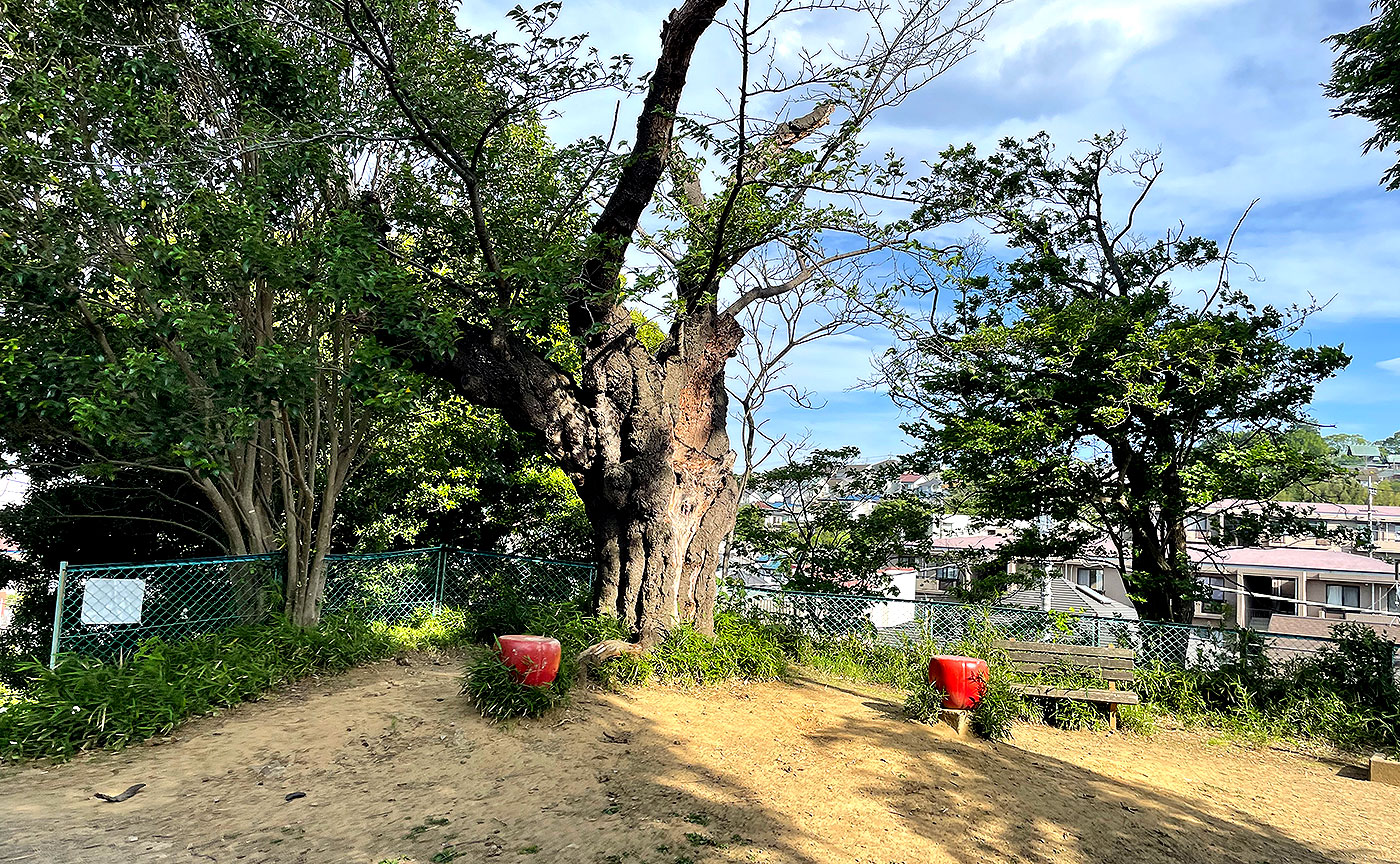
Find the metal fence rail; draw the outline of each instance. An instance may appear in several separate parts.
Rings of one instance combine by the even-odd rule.
[[[820,637],[861,636],[886,644],[930,643],[943,649],[967,637],[978,624],[989,625],[1008,638],[1049,643],[1133,648],[1141,663],[1193,668],[1214,667],[1240,650],[1238,633],[1225,629],[1004,606],[807,593],[748,587],[731,594],[730,600],[743,611],[781,618],[809,635]],[[1274,662],[1310,655],[1336,640],[1328,638],[1261,633],[1263,653]]]
[[[285,562],[279,554],[130,564],[61,565],[50,655],[51,667],[62,652],[110,658],[131,653],[144,640],[156,637],[173,641],[265,619],[282,608]],[[435,612],[447,606],[476,612],[504,598],[531,603],[554,602],[580,598],[590,594],[595,571],[592,564],[435,547],[380,554],[327,556],[322,615],[347,614],[370,622],[395,623],[425,611]]]

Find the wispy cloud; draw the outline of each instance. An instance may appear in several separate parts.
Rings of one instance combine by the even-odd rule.
[[[1184,223],[1191,232],[1223,240],[1250,201],[1260,198],[1234,248],[1262,281],[1237,267],[1231,281],[1259,303],[1331,301],[1317,317],[1317,340],[1345,346],[1358,360],[1318,392],[1319,420],[1376,437],[1400,427],[1396,388],[1385,386],[1400,369],[1389,333],[1400,316],[1400,293],[1393,290],[1400,245],[1394,217],[1400,193],[1383,193],[1376,183],[1391,154],[1362,155],[1360,145],[1371,129],[1358,119],[1333,119],[1319,84],[1328,77],[1333,55],[1321,39],[1369,21],[1369,0],[1039,0],[1011,4],[997,16],[975,55],[883,118],[871,132],[873,155],[893,146],[912,167],[952,144],[972,142],[985,151],[1004,136],[1027,136],[1046,129],[1064,153],[1095,133],[1125,128],[1131,147],[1161,150],[1167,171],[1138,222],[1147,237]],[[901,448],[897,411],[880,394],[845,392],[870,371],[868,354],[882,346],[880,339],[864,333],[799,352],[786,379],[830,402],[821,412],[782,411],[774,420],[797,432],[808,427],[825,445],[856,444],[875,454]],[[560,32],[590,30],[603,53],[630,52],[644,71],[655,61],[660,25],[676,0],[565,0]],[[689,111],[723,110],[719,90],[732,91],[739,77],[731,43],[717,28],[700,45],[682,108]],[[577,100],[550,124],[559,139],[607,132],[615,96],[604,93]],[[813,48],[860,35],[842,30],[840,17],[816,12],[791,19],[779,40],[780,63],[795,44]],[[467,0],[458,19],[479,29],[504,29],[504,13],[516,0]],[[618,136],[628,137],[636,103],[623,106]]]

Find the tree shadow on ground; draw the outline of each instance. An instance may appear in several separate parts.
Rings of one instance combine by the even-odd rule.
[[[885,801],[904,826],[950,857],[959,854],[984,859],[1047,862],[1068,857],[1102,862],[1296,862],[1302,864],[1331,864],[1340,860],[1378,860],[1375,849],[1338,844],[1345,848],[1317,849],[1240,810],[1211,800],[1204,788],[1200,798],[1177,795],[1148,784],[1130,783],[1065,761],[1003,743],[957,739],[925,726],[878,717],[847,716],[836,726],[807,737],[816,745],[832,746],[876,739],[909,758],[891,770],[858,768],[860,793]],[[1298,812],[1294,818],[1307,819],[1310,814]]]
[[[149,838],[165,838],[171,862],[343,864],[384,860],[593,864],[804,864],[984,861],[1000,862],[1328,862],[1376,855],[1364,849],[1314,848],[1243,812],[1200,798],[1169,794],[1008,745],[959,740],[949,731],[899,720],[891,690],[814,681],[683,690],[655,686],[625,694],[578,690],[574,706],[540,720],[488,724],[457,691],[456,672],[416,662],[412,668],[380,663],[180,730],[182,741],[40,772],[27,770],[0,794],[0,810],[9,814],[0,836],[48,861],[135,861]],[[148,789],[120,809],[95,810],[85,798],[89,786],[119,776],[149,781]],[[283,801],[291,790],[307,792],[305,800]]]

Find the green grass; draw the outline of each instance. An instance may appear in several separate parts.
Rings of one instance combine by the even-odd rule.
[[[129,659],[113,663],[77,656],[64,656],[53,671],[33,662],[24,669],[29,685],[22,694],[0,705],[0,758],[68,757],[81,750],[120,747],[169,733],[185,719],[256,698],[271,688],[314,674],[339,672],[356,665],[406,651],[446,644],[461,630],[451,619],[423,619],[415,626],[390,627],[335,618],[314,629],[302,629],[285,622],[239,627],[174,643],[145,641]]]
[[[526,688],[516,683],[493,653],[477,652],[462,686],[483,714],[495,718],[532,716],[566,703],[581,674],[576,657],[589,644],[628,637],[615,620],[584,615],[575,604],[531,606],[502,602],[478,614],[421,615],[393,627],[340,618],[308,631],[283,622],[236,628],[175,643],[147,640],[132,657],[115,664],[70,655],[53,671],[31,663],[25,670],[29,684],[23,692],[0,691],[0,758],[65,757],[84,749],[115,748],[168,733],[183,720],[257,697],[269,689],[312,674],[331,673],[397,653],[484,641],[507,632],[547,634],[560,639],[563,651],[560,675],[550,688]],[[1093,706],[1062,700],[1023,699],[1005,657],[993,646],[998,633],[974,621],[965,639],[950,645],[908,641],[899,645],[878,643],[866,633],[815,640],[772,618],[748,618],[720,610],[713,639],[681,626],[646,654],[625,654],[589,671],[597,682],[612,687],[658,682],[705,685],[726,681],[787,679],[793,662],[823,674],[911,690],[907,706],[912,719],[935,717],[940,694],[925,684],[928,657],[935,652],[982,657],[991,671],[986,694],[974,711],[973,728],[981,736],[1004,741],[1017,720],[1048,722],[1068,728],[1099,728],[1104,720]],[[1282,738],[1325,742],[1345,752],[1400,752],[1400,693],[1390,675],[1390,646],[1368,632],[1342,630],[1339,645],[1303,662],[1273,667],[1257,658],[1204,671],[1147,666],[1138,670],[1134,688],[1144,704],[1120,708],[1121,728],[1136,734],[1151,735],[1160,717],[1171,715],[1185,726],[1207,726],[1251,742]],[[1042,673],[1035,682],[1092,687],[1101,683],[1082,670],[1064,669]]]

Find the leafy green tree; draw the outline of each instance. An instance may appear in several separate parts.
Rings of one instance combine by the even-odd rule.
[[[415,385],[363,325],[366,308],[417,295],[418,280],[391,254],[376,182],[355,183],[365,145],[351,127],[373,119],[364,106],[383,96],[363,87],[344,48],[307,30],[286,31],[241,5],[218,2],[129,6],[53,0],[7,7],[0,72],[0,274],[0,383],[10,397],[0,411],[0,437],[22,459],[57,447],[71,456],[67,467],[99,475],[164,473],[198,488],[228,554],[286,552],[288,613],[302,624],[316,621],[338,498],[375,433],[412,402]],[[404,164],[402,154],[386,146],[373,154],[375,171],[389,174]]]
[[[936,509],[932,502],[909,495],[883,496],[883,489],[896,472],[894,464],[870,466],[854,464],[860,450],[848,447],[835,450],[817,449],[805,457],[752,476],[749,487],[763,498],[781,497],[783,520],[768,526],[756,505],[745,505],[737,519],[734,540],[737,549],[750,554],[763,554],[780,559],[786,589],[823,593],[882,595],[891,589],[890,579],[878,572],[906,556],[916,556],[925,551]]]
[[[338,512],[346,542],[357,550],[374,551],[403,547],[444,545],[569,559],[586,558],[590,553],[590,531],[581,503],[568,478],[544,458],[535,444],[521,439],[498,415],[472,406],[457,398],[427,398],[404,425],[384,433],[371,443],[359,478],[349,486]]]
[[[1348,32],[1334,35],[1327,39],[1336,53],[1331,78],[1324,85],[1324,92],[1330,98],[1340,100],[1340,104],[1332,110],[1333,116],[1358,116],[1375,124],[1375,133],[1363,143],[1363,153],[1393,147],[1400,139],[1400,3],[1395,0],[1374,0],[1371,6],[1374,15],[1370,22]],[[1384,172],[1381,182],[1391,191],[1400,189],[1400,160]]]
[[[1228,284],[1229,250],[1178,229],[1150,242],[1135,235],[1134,217],[1161,172],[1155,155],[1138,153],[1121,162],[1122,135],[1096,138],[1086,156],[1059,159],[1044,134],[1026,141],[1005,140],[997,152],[981,158],[971,146],[945,152],[923,190],[940,219],[977,219],[1016,252],[1016,257],[984,267],[965,266],[943,290],[952,307],[928,321],[894,316],[908,349],[886,357],[884,373],[895,399],[923,415],[907,431],[927,442],[927,458],[948,463],[962,476],[974,479],[979,512],[1002,521],[1028,520],[1046,537],[1071,537],[1074,526],[1089,523],[1123,550],[1127,586],[1144,617],[1187,621],[1198,589],[1186,547],[1185,523],[1201,506],[1221,498],[1269,499],[1299,473],[1310,477],[1329,469],[1288,435],[1302,423],[1315,386],[1349,362],[1340,349],[1326,346],[1294,347],[1286,341],[1302,322],[1306,310],[1257,308]],[[1141,188],[1120,220],[1105,211],[1110,187],[1126,178]],[[1220,274],[1197,298],[1177,290],[1169,280],[1211,268]]]

